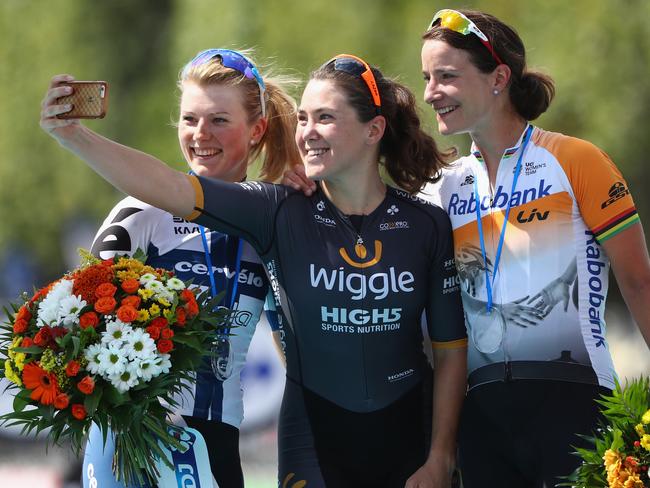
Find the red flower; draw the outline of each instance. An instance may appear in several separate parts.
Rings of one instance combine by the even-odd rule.
[[[163,328],[165,329],[161,329],[161,337],[164,339],[170,339],[174,336],[174,332],[172,329],[168,328]]]
[[[94,306],[95,311],[102,314],[107,314],[113,311],[117,303],[115,299],[111,296],[107,297],[102,297],[97,300]]]
[[[95,296],[98,298],[109,297],[113,297],[117,291],[117,287],[111,283],[101,283],[95,290]]]
[[[114,265],[114,258],[108,258],[110,259],[103,260],[101,264],[104,266],[109,267]]]
[[[137,293],[136,292],[140,286],[138,280],[132,278],[126,280],[121,283],[121,286],[122,290],[129,294]]]
[[[186,323],[186,312],[184,308],[180,307],[179,306],[176,310],[176,324],[179,326],[184,326]]]
[[[141,300],[140,296],[135,295],[131,295],[126,297],[121,300],[121,305],[129,305],[135,308],[136,309],[140,306]]]
[[[161,329],[167,326],[168,322],[166,318],[162,317],[156,317],[151,321],[149,325],[153,327],[157,327],[157,328]]]
[[[95,383],[92,377],[87,375],[82,380],[77,383],[77,387],[80,391],[86,395],[90,395],[93,391],[95,386]]]
[[[158,351],[162,354],[165,354],[173,350],[173,342],[169,339],[160,339],[157,343],[157,347]]]
[[[52,405],[59,392],[58,384],[55,374],[47,372],[34,362],[30,362],[25,365],[22,375],[23,383],[27,389],[33,390],[30,396],[31,399],[37,401],[45,405]]]
[[[28,337],[25,337],[22,339],[21,346],[22,347],[26,348],[31,346],[34,345],[34,342],[32,338]]]
[[[99,322],[99,317],[94,311],[90,311],[85,313],[80,316],[80,328],[85,329],[91,327],[95,328]]]
[[[36,292],[30,300],[29,303],[31,305],[38,300],[46,296],[49,292],[55,283],[55,282],[49,284]]]
[[[22,319],[28,322],[32,318],[32,314],[26,306],[22,306],[18,311],[16,315],[16,319]]]
[[[59,393],[56,397],[54,401],[54,407],[57,409],[62,410],[68,407],[69,403],[69,397],[64,393]]]
[[[182,299],[186,302],[194,301],[195,297],[192,291],[186,288],[187,289],[182,290],[181,294],[180,295]]]
[[[85,418],[87,414],[85,407],[81,404],[73,404],[71,408],[72,415],[77,419],[80,420],[86,419]]]
[[[199,309],[198,305],[196,301],[192,301],[194,302],[188,302],[185,307],[188,318],[191,318],[195,316],[199,313]]]
[[[28,322],[24,319],[16,319],[13,326],[13,332],[16,334],[21,334],[23,333],[27,330],[28,326]]]
[[[37,346],[41,347],[45,347],[49,345],[53,341],[51,329],[50,327],[46,325],[39,330],[34,337],[34,342]]]
[[[54,327],[51,329],[53,338],[66,336],[65,335],[69,332],[68,331],[65,327],[61,326],[56,326],[58,327]]]
[[[72,360],[67,364],[65,372],[68,377],[72,377],[77,375],[80,369],[80,365],[77,361],[73,360]]]
[[[133,306],[129,305],[123,305],[117,309],[116,315],[119,320],[125,323],[130,323],[136,320],[138,316],[138,311]]]
[[[157,327],[151,325],[145,328],[146,331],[153,340],[155,340],[159,339],[161,329]]]

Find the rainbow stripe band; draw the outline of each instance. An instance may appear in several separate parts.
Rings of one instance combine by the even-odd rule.
[[[636,208],[632,207],[617,215],[600,226],[596,228],[592,229],[592,231],[597,241],[602,244],[604,242],[615,235],[634,224],[640,221]]]

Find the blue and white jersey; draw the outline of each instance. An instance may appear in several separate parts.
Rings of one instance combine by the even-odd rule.
[[[263,309],[269,286],[260,258],[248,243],[236,237],[205,229],[206,246],[210,251],[210,259],[207,258],[199,225],[187,221],[128,196],[113,208],[96,235],[91,250],[93,254],[105,260],[117,254],[132,254],[139,248],[146,252],[148,265],[174,271],[177,277],[185,281],[190,280],[203,290],[210,288],[210,263],[217,291],[226,291],[222,305],[233,310],[230,323],[234,325],[227,340],[214,343],[220,355],[217,361],[206,361],[205,368],[197,372],[190,392],[184,392],[183,397],[177,399],[183,407],[176,413],[228,423],[238,428],[243,418],[243,396],[240,379],[240,373],[244,365],[248,348]],[[277,323],[275,311],[267,311],[267,317],[272,327]]]

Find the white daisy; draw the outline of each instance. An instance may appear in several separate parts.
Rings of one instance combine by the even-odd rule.
[[[165,374],[169,373],[172,364],[170,360],[170,355],[168,354],[160,354],[158,358],[155,362],[156,366],[160,367],[160,372],[157,374],[163,373]]]
[[[177,291],[185,289],[185,285],[183,281],[175,277],[171,277],[173,278],[168,279],[166,283],[166,285],[169,290],[173,290]]]
[[[90,373],[94,374],[98,374],[100,370],[100,364],[99,355],[102,349],[100,344],[92,344],[85,349],[84,355],[88,362],[86,368]]]
[[[39,304],[37,317],[37,324],[40,328],[44,325],[56,325],[59,316],[60,302],[65,298],[69,297],[72,293],[73,281],[69,280],[61,280],[53,286],[53,287],[47,295]]]
[[[154,341],[144,329],[140,328],[134,328],[125,336],[126,342],[124,349],[128,359],[133,360],[137,358],[142,360],[153,359],[156,352],[156,345]]]
[[[154,377],[158,376],[161,372],[161,367],[157,364],[158,360],[157,356],[151,357],[153,358],[136,361],[138,368],[137,375],[142,378],[143,381],[148,382]]]
[[[126,366],[125,370],[118,374],[111,375],[109,379],[114,386],[122,393],[127,391],[139,383],[139,379],[137,373],[138,365],[134,363],[130,363]]]
[[[69,328],[73,325],[79,324],[79,317],[81,311],[88,303],[79,296],[71,295],[66,297],[61,300],[58,315],[58,320],[63,322],[63,325]]]
[[[107,344],[113,344],[119,347],[126,341],[126,338],[132,330],[131,326],[117,319],[106,322],[106,331],[102,333],[102,343]]]
[[[157,278],[154,274],[150,273],[146,273],[141,276],[139,280],[140,284],[144,284],[143,285],[149,282],[157,280]]]
[[[123,349],[113,344],[106,345],[102,345],[98,358],[100,363],[100,374],[106,377],[109,377],[120,374],[125,371],[128,361]]]

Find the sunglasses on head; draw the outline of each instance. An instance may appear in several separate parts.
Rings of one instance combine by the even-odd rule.
[[[371,95],[373,103],[379,115],[381,111],[381,100],[377,83],[370,66],[362,59],[356,56],[347,54],[339,54],[322,65],[324,67],[333,64],[335,70],[342,71],[355,76],[360,76],[365,83]]]
[[[504,64],[496,53],[487,36],[468,18],[460,12],[450,9],[444,9],[435,13],[433,18],[429,25],[427,31],[432,29],[439,20],[440,27],[448,29],[463,35],[468,35],[471,33],[477,36],[482,43],[489,51],[498,64]]]
[[[213,59],[218,58],[223,66],[237,71],[248,79],[254,79],[257,83],[260,93],[260,101],[262,117],[265,117],[266,113],[264,97],[265,89],[265,84],[255,65],[244,55],[236,51],[228,49],[207,49],[199,53],[189,62],[184,67],[181,74],[181,78],[184,79],[191,68],[207,63]]]

